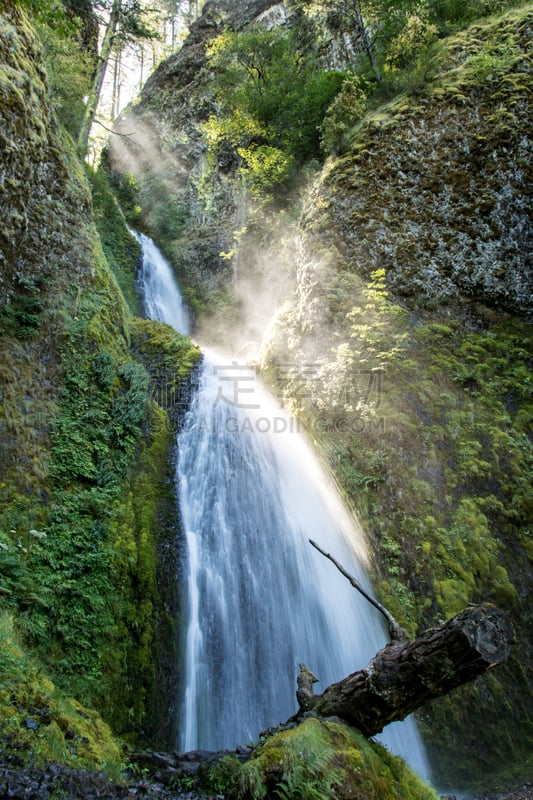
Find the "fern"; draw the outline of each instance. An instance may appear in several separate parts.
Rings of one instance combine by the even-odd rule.
[[[333,750],[326,747],[319,751],[314,751],[307,753],[302,752],[295,754],[296,758],[290,760],[291,765],[287,769],[282,781],[278,783],[274,789],[274,793],[283,800],[328,800],[332,795],[332,788],[339,783],[339,777],[336,771],[332,770],[330,764]]]

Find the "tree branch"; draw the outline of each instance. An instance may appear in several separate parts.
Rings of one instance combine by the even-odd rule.
[[[366,591],[360,583],[344,569],[342,565],[330,554],[326,552],[313,540],[309,539],[310,544],[334,564],[344,577],[346,577],[353,587],[361,593],[386,619],[390,636],[392,641],[400,641],[407,639],[407,634],[387,609]]]
[[[104,128],[107,131],[114,135],[121,136],[131,141],[131,137],[135,135],[135,132],[133,131],[129,133],[123,133],[116,130],[110,128],[98,119],[94,119],[92,124],[97,124]]]

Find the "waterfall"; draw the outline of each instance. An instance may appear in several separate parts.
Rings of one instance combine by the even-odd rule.
[[[189,334],[189,317],[171,266],[150,237],[130,230],[139,243],[142,249],[142,265],[139,280],[139,289],[143,300],[145,313],[148,318],[168,323],[181,333]]]
[[[188,551],[188,618],[185,661],[185,685],[177,746],[180,750],[231,748],[257,738],[260,731],[288,719],[297,709],[295,693],[299,663],[303,662],[318,678],[317,691],[365,665],[388,640],[381,616],[308,541],[310,537],[337,558],[362,584],[368,586],[364,565],[366,558],[362,533],[343,507],[335,490],[295,422],[287,416],[249,368],[230,359],[206,353],[200,385],[178,438],[177,484]],[[147,247],[143,236],[143,287],[146,307],[151,316],[178,327],[183,313],[181,299],[168,265],[151,241]],[[388,726],[380,738],[392,751],[403,756],[422,777],[429,778],[429,766],[413,719]]]

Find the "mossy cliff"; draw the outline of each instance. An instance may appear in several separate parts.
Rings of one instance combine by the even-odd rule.
[[[165,409],[153,400],[149,373],[131,349],[135,324],[110,266],[114,266],[123,285],[134,286],[139,250],[115,205],[115,221],[107,210],[103,230],[108,262],[94,220],[90,187],[70,139],[57,120],[49,90],[42,46],[24,10],[8,1],[0,15],[0,106],[2,229],[0,236],[0,400],[0,601],[3,647],[0,699],[2,726],[8,725],[0,747],[0,757],[34,763],[71,757],[79,765],[99,766],[116,755],[108,730],[95,712],[82,709],[77,702],[98,710],[115,731],[166,740],[176,675],[167,665],[177,649],[179,598],[164,558],[170,563],[176,537],[172,460],[175,430]],[[168,333],[153,346],[158,358],[167,360],[184,381],[200,353],[182,337],[177,347]],[[101,183],[95,197],[97,219],[114,203]]]
[[[297,264],[298,287],[290,306],[280,315],[264,359],[268,376],[279,386],[287,404],[303,420],[363,522],[376,560],[376,588],[381,599],[412,633],[438,618],[449,617],[470,602],[489,600],[509,611],[517,627],[515,655],[508,666],[424,710],[420,718],[440,786],[486,786],[510,776],[524,777],[531,768],[531,610],[528,605],[532,494],[531,296],[531,164],[524,155],[531,137],[529,48],[533,16],[530,6],[476,25],[442,45],[428,66],[432,80],[366,116],[353,131],[344,155],[328,164],[312,190],[302,221]]]
[[[345,83],[340,95],[349,113],[334,118],[343,131],[323,168],[311,164],[274,197],[257,198],[243,179],[243,161],[230,133],[214,159],[205,122],[220,109],[213,85],[221,79],[205,46],[221,29],[211,4],[181,51],[157,71],[119,129],[138,132],[137,145],[117,136],[110,157],[118,187],[132,214],[155,232],[184,276],[199,314],[222,308],[227,326],[249,338],[242,323],[245,305],[232,304],[244,285],[252,315],[260,315],[264,298],[256,275],[264,274],[269,295],[283,301],[262,356],[263,371],[289,409],[301,419],[366,528],[374,560],[376,591],[410,632],[451,615],[468,603],[487,599],[510,611],[518,636],[512,662],[489,677],[426,709],[420,718],[432,756],[437,783],[450,787],[484,787],[526,777],[531,768],[531,612],[527,603],[531,549],[531,268],[530,53],[533,6],[526,4],[436,40],[405,74],[392,76],[368,99],[368,77]],[[303,186],[315,169],[311,189],[302,204]],[[153,154],[162,170],[149,165]],[[243,29],[255,17],[242,17]]]

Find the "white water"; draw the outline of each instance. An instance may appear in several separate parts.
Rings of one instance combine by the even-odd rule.
[[[141,246],[142,250],[142,271],[139,282],[146,315],[150,319],[161,321],[171,325],[178,331],[185,334],[189,334],[189,319],[186,307],[184,305],[177,281],[170,265],[150,237],[131,231]]]
[[[205,361],[199,389],[180,433],[178,479],[181,509],[188,548],[188,618],[185,685],[178,748],[184,750],[230,748],[256,738],[261,729],[283,722],[297,710],[295,695],[297,668],[301,661],[320,679],[316,691],[364,666],[387,639],[380,614],[352,588],[331,563],[309,545],[309,537],[333,554],[361,583],[368,584],[362,565],[366,557],[361,533],[348,516],[308,444],[251,371],[239,364],[210,355]],[[151,241],[148,248],[143,240],[144,256],[143,283],[146,307],[151,315],[180,329],[183,318],[182,300],[166,263]],[[389,726],[379,738],[394,752],[401,755],[427,780],[430,769],[413,719]]]

